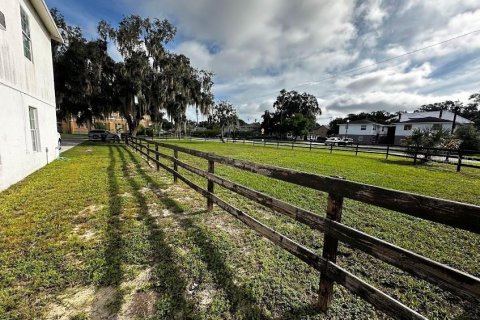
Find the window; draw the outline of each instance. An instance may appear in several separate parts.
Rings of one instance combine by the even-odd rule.
[[[30,126],[32,143],[33,151],[37,152],[41,151],[40,140],[38,125],[38,116],[37,109],[32,107],[29,107],[29,114]]]
[[[30,33],[29,18],[27,14],[24,9],[20,6],[21,14],[21,24],[22,28],[23,44],[24,54],[27,59],[32,60],[32,47]]]
[[[376,126],[374,124],[373,129],[373,131],[376,131]]]
[[[406,125],[404,125],[404,131],[407,131],[412,130],[412,125],[410,124]]]
[[[384,132],[385,127],[383,127],[382,126],[381,131]]]
[[[6,23],[4,14],[0,11],[0,30],[6,30]]]
[[[367,125],[361,125],[361,130],[366,130]]]
[[[442,125],[440,124],[433,124],[432,129],[433,130],[440,130],[442,129]]]

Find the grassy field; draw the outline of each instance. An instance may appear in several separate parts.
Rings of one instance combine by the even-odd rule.
[[[180,183],[174,185],[171,177],[162,171],[156,172],[135,154],[119,145],[85,143],[62,154],[62,158],[0,194],[0,319],[127,319],[136,318],[169,319],[385,319],[384,315],[337,285],[332,306],[327,314],[318,313],[313,306],[317,296],[319,274],[297,259],[258,236],[228,214],[216,208],[213,212],[205,212],[205,200]],[[182,145],[229,156],[329,175],[339,175],[352,180],[456,200],[479,204],[480,171],[466,169],[456,174],[453,167],[440,165],[416,166],[399,159],[384,161],[381,157],[350,154],[284,150],[229,144],[191,142]],[[344,223],[472,274],[480,276],[480,236],[347,200],[344,211]],[[339,264],[432,319],[474,319],[480,317],[480,308],[348,247],[340,246]],[[216,173],[324,215],[325,194],[217,165]],[[323,235],[222,189],[216,188],[219,195],[281,232],[321,253]],[[180,154],[181,158],[202,168],[206,168],[206,161]],[[205,181],[191,177],[204,187]]]

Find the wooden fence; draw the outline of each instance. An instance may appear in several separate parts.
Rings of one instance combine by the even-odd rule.
[[[283,148],[317,150],[325,150],[330,152],[337,151],[351,152],[356,154],[363,153],[384,155],[386,160],[391,156],[407,158],[412,159],[414,164],[423,161],[426,156],[430,156],[429,161],[451,164],[456,166],[457,171],[461,171],[461,167],[467,167],[480,169],[480,158],[479,151],[450,149],[442,148],[430,148],[420,147],[413,149],[409,152],[407,147],[396,145],[366,145],[358,144],[339,146],[328,145],[311,141],[295,141],[293,140],[287,141],[263,139],[237,139],[225,138],[226,142],[274,147]],[[204,141],[219,141],[219,139],[202,138],[194,137],[186,137],[185,139]]]
[[[474,276],[450,267],[347,226],[341,223],[343,199],[347,198],[461,229],[480,234],[480,206],[462,203],[393,190],[345,180],[340,178],[323,176],[241,160],[234,159],[164,143],[127,136],[126,143],[149,160],[155,163],[157,170],[163,168],[174,176],[175,181],[179,179],[206,198],[208,210],[212,210],[214,204],[231,214],[258,233],[289,252],[320,272],[320,285],[318,301],[319,308],[323,311],[327,310],[331,302],[334,282],[342,285],[383,312],[397,319],[427,319],[418,313],[365,282],[336,264],[338,241],[360,250],[413,275],[430,282],[464,299],[476,301],[480,300],[480,279]],[[326,210],[326,218],[283,201],[215,175],[215,162],[238,169],[328,193],[328,202]],[[287,216],[314,229],[324,233],[323,253],[321,256],[274,230],[213,194],[216,184]],[[208,172],[181,161],[178,156],[182,153],[208,160]],[[208,188],[204,189],[190,181],[178,172],[178,166],[208,180]],[[161,162],[160,157],[173,162],[173,168]],[[173,155],[165,154],[167,150]]]

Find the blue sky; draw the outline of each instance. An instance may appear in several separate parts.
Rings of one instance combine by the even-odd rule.
[[[101,18],[115,24],[125,15],[135,14],[168,19],[176,25],[178,31],[175,41],[169,46],[170,50],[188,55],[195,66],[215,72],[215,96],[219,99],[227,99],[234,103],[243,119],[252,121],[259,118],[265,109],[271,109],[278,91],[283,88],[309,92],[317,96],[323,112],[318,121],[325,124],[332,118],[352,112],[383,110],[391,111],[412,110],[419,105],[448,99],[466,101],[471,93],[480,92],[480,32],[406,57],[346,74],[334,75],[349,69],[368,65],[475,30],[480,29],[480,2],[473,0],[392,1],[372,0],[359,1],[343,0],[194,0],[119,0],[115,1],[97,0],[46,0],[49,7],[57,7],[71,24],[81,26],[87,38],[95,37],[96,24]],[[111,56],[116,56],[115,50],[110,48]]]

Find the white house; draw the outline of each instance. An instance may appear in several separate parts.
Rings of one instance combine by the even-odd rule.
[[[412,134],[413,130],[418,129],[422,130],[425,129],[439,130],[443,129],[452,132],[461,125],[472,124],[473,122],[465,118],[448,111],[432,111],[428,112],[417,112],[400,114],[398,122],[394,123],[395,127],[395,144],[401,144],[403,140]]]
[[[56,126],[56,113],[51,44],[52,39],[61,42],[62,38],[46,5],[43,0],[0,0],[0,190],[3,190],[58,157],[58,142]]]
[[[365,144],[369,144],[378,143],[382,138],[387,136],[388,132],[388,125],[379,124],[365,119],[366,120],[359,120],[351,121],[345,124],[339,124],[339,137],[345,137],[352,138],[356,143]]]

